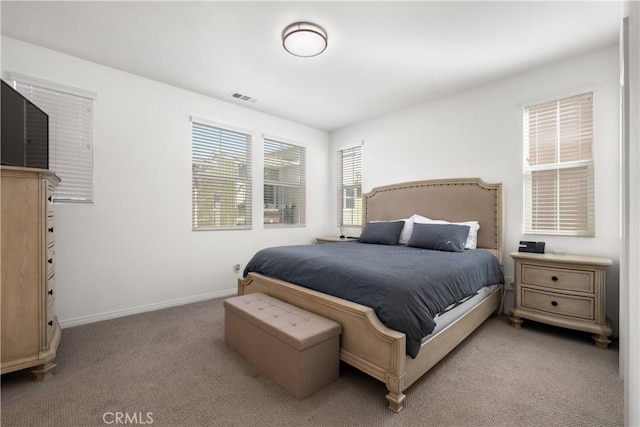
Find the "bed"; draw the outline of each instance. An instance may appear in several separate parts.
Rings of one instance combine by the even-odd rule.
[[[254,292],[262,292],[340,323],[342,327],[340,359],[385,383],[388,390],[386,397],[390,409],[397,412],[404,407],[405,390],[409,387],[455,347],[493,313],[499,309],[501,301],[501,287],[497,284],[483,289],[479,295],[439,319],[435,330],[421,343],[417,354],[407,355],[407,335],[384,325],[376,314],[373,308],[262,274],[251,272],[238,281],[238,294],[242,295]],[[374,188],[370,193],[363,195],[363,215],[365,223],[377,221],[390,221],[410,217],[415,214],[456,222],[477,220],[480,225],[477,236],[477,248],[491,252],[501,263],[502,255],[502,184],[488,184],[477,178],[435,180],[404,183]],[[350,245],[359,243],[336,243],[333,245]]]

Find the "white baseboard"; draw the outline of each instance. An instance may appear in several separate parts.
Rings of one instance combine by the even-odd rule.
[[[62,329],[122,317],[182,305],[206,300],[234,295],[237,293],[237,288],[204,294],[157,303],[134,307],[102,313],[94,315],[86,316],[70,319],[59,320],[59,324]]]

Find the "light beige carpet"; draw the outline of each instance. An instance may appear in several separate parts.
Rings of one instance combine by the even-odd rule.
[[[527,322],[522,330],[513,329],[505,318],[492,317],[455,350],[408,390],[405,409],[397,414],[386,409],[385,385],[352,368],[343,365],[339,380],[303,401],[298,401],[225,346],[223,338],[224,313],[221,299],[207,301],[63,330],[63,336],[58,355],[58,374],[45,382],[33,382],[27,371],[2,376],[1,403],[1,426],[95,426],[116,425],[117,413],[122,413],[120,421],[138,421],[138,425],[169,426],[570,426],[621,426],[623,422],[623,383],[618,377],[618,349],[601,350],[594,346],[589,335]]]

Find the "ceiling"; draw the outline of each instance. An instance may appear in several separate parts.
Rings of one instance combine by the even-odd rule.
[[[436,1],[392,2],[151,2],[15,2],[1,1],[1,33],[5,35],[101,64],[321,129],[331,131],[511,75],[567,57],[617,43],[622,14],[622,3],[606,1],[534,2]],[[293,57],[282,48],[281,33],[286,26],[297,21],[310,21],[322,26],[328,32],[329,46],[321,56],[306,58]],[[230,97],[235,91],[258,100],[254,103],[245,103]]]

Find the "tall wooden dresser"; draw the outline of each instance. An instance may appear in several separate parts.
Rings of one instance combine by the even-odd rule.
[[[1,177],[1,348],[1,374],[30,367],[37,380],[43,380],[56,370],[56,353],[61,337],[61,330],[54,311],[55,287],[55,232],[52,193],[60,180],[52,171],[41,169],[1,166]]]

